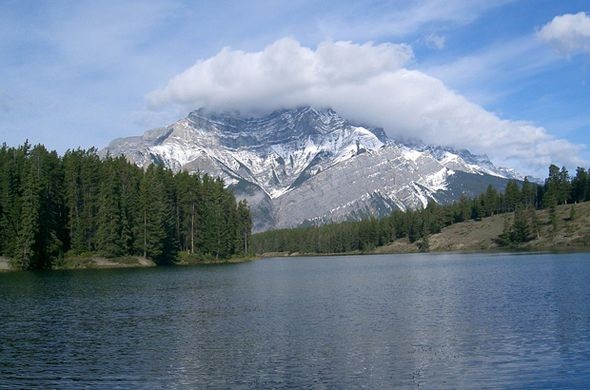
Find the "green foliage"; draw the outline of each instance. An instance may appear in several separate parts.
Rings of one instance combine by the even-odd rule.
[[[517,207],[521,202],[522,197],[520,189],[517,182],[513,180],[508,182],[505,190],[504,199],[504,211],[508,211],[508,212],[516,210]]]
[[[528,209],[532,208],[536,208],[538,206],[537,197],[537,185],[530,182],[526,176],[522,184],[521,197],[521,205]]]
[[[151,166],[144,170],[128,162],[123,157],[99,159],[95,149],[67,151],[62,158],[39,145],[32,148],[27,144],[17,148],[10,148],[4,145],[0,148],[0,255],[10,257],[23,269],[49,268],[62,259],[65,252],[71,255],[97,253],[106,257],[118,257],[130,255],[145,255],[160,264],[168,263],[175,259],[178,252],[187,250],[204,258],[210,257],[223,260],[238,254],[243,254],[250,236],[251,224],[249,209],[245,201],[238,204],[221,180],[184,173],[175,174],[159,166]]]
[[[124,255],[126,252],[123,235],[123,212],[121,192],[121,183],[119,174],[114,161],[109,156],[101,166],[102,170],[98,196],[98,207],[97,211],[98,225],[96,240],[96,246],[99,253],[106,257],[115,257]]]
[[[549,221],[553,231],[556,231],[558,226],[558,221],[556,209],[556,205],[555,204],[551,204],[549,208]]]
[[[0,245],[7,248],[4,252],[14,258],[18,266],[23,269],[40,269],[50,267],[52,261],[63,254],[62,248],[64,235],[63,174],[60,161],[55,152],[49,152],[43,147],[39,145],[29,151],[27,146],[24,154],[20,154],[23,169],[18,182],[21,188],[13,189],[8,193],[21,195],[20,201],[7,200],[8,205],[12,204],[20,209],[10,213],[19,219],[6,222],[10,225],[16,226],[13,236],[8,235],[7,239],[15,242],[15,246],[5,245]],[[2,152],[8,151],[4,147]]]
[[[530,222],[530,228],[531,232],[537,239],[540,238],[540,234],[541,224],[539,220],[539,218],[534,208],[529,208],[528,211]]]
[[[515,211],[513,220],[511,225],[509,224],[508,219],[505,219],[505,225],[502,233],[496,240],[499,245],[504,246],[517,246],[534,238],[533,233],[538,233],[538,226],[531,226],[529,211],[519,208]]]
[[[16,251],[14,254],[15,259],[20,268],[25,269],[33,268],[38,261],[38,255],[35,251],[40,229],[40,193],[41,191],[39,178],[35,164],[29,161],[23,183],[23,193],[20,216],[21,218],[17,237]]]
[[[518,208],[514,214],[514,220],[511,232],[511,241],[516,244],[521,243],[528,241],[532,238],[530,234],[530,228],[529,223],[526,217],[524,210]]]
[[[570,221],[574,221],[576,218],[576,210],[574,205],[572,205],[570,209],[569,217],[568,220]]]
[[[243,255],[246,256],[250,253],[248,245],[249,243],[252,227],[252,221],[247,201],[243,200],[238,203],[237,215],[236,244],[236,248],[239,252],[243,249]]]
[[[549,168],[549,175],[545,182],[545,187],[544,185],[545,193],[543,199],[544,208],[550,207],[553,205],[562,204],[566,204],[571,197],[571,190],[572,186],[569,180],[569,174],[565,167],[562,167],[561,170],[556,166],[552,164]]]
[[[424,236],[417,244],[418,250],[421,252],[429,252],[430,248],[428,236]]]

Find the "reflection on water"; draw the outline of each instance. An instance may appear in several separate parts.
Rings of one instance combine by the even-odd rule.
[[[270,259],[246,264],[223,266],[5,274],[0,276],[0,387],[106,387],[234,387],[257,388],[312,387],[318,388],[451,387],[587,387],[590,383],[590,254],[536,255],[469,255],[443,254],[317,258]]]

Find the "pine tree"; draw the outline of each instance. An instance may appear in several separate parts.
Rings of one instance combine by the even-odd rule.
[[[509,219],[506,215],[503,219],[503,228],[502,232],[495,241],[501,246],[507,246],[512,244],[511,231],[511,226],[509,220]]]
[[[552,202],[549,208],[549,221],[552,227],[552,231],[555,232],[557,229],[558,225],[558,221],[556,209],[556,205]]]
[[[428,235],[426,235],[419,241],[417,243],[418,250],[421,252],[429,252],[430,248],[429,240]]]
[[[121,238],[124,254],[130,254],[138,252],[135,247],[135,226],[138,220],[138,204],[139,184],[144,171],[139,168],[130,164],[122,158],[116,159],[117,171],[120,172],[120,187],[121,215],[122,219],[121,234]]]
[[[534,208],[529,208],[530,224],[531,231],[535,236],[538,240],[540,237],[540,226],[541,226],[537,213]]]
[[[153,259],[157,262],[163,262],[165,255],[165,247],[166,231],[165,222],[166,216],[169,212],[164,197],[165,192],[162,183],[158,179],[156,169],[153,165],[148,167],[141,181],[139,198],[140,222],[137,227],[137,231],[136,235],[138,242],[136,245],[141,249],[144,257]]]
[[[571,197],[574,202],[581,202],[585,201],[588,196],[587,192],[589,176],[585,168],[578,167],[576,171],[576,176],[572,179],[571,188]]]
[[[9,148],[4,144],[0,151],[0,169],[0,201],[1,205],[0,216],[0,254],[10,257],[15,257],[17,252],[17,239],[19,235],[19,230],[22,218],[21,217],[23,194],[23,187],[22,182],[25,175],[26,163],[26,158],[30,151],[29,143],[25,143],[24,145],[18,148]]]
[[[69,233],[67,240],[67,248],[71,253],[78,254],[97,250],[97,243],[99,196],[102,169],[103,164],[97,155],[95,149],[85,150],[79,150],[67,151],[63,158],[64,174],[64,188],[67,213],[67,225]]]
[[[515,211],[517,207],[520,203],[521,197],[521,193],[517,183],[515,180],[510,180],[507,184],[504,195],[505,199],[505,211]]]
[[[517,244],[525,242],[530,240],[530,230],[528,222],[526,216],[524,212],[520,207],[514,212],[514,220],[510,236],[512,243]]]
[[[39,175],[37,165],[30,160],[26,167],[26,174],[23,185],[23,195],[21,207],[21,222],[18,231],[15,258],[17,265],[24,270],[35,268],[38,260],[39,253],[36,252],[36,246],[39,232],[40,194],[40,186]]]
[[[64,176],[62,162],[55,151],[49,152],[42,146],[37,146],[32,150],[32,155],[39,155],[39,163],[38,170],[41,182],[40,227],[38,249],[40,260],[36,267],[43,268],[50,268],[55,260],[63,257],[64,249],[64,242],[68,235],[66,227],[67,223],[66,218],[63,184]]]
[[[76,151],[67,151],[63,158],[65,195],[66,205],[68,212],[67,216],[69,236],[66,245],[74,253],[80,253],[84,251],[84,232],[82,224],[82,218],[81,213],[83,206],[83,194],[81,178],[82,153],[81,149]]]
[[[176,239],[175,216],[175,207],[174,200],[176,196],[173,186],[174,181],[172,173],[160,166],[150,166],[146,171],[140,185],[139,207],[136,242],[144,255],[155,260],[159,264],[166,264],[173,261],[178,251],[178,243]]]
[[[559,183],[558,202],[561,204],[566,204],[570,200],[571,186],[569,178],[569,174],[566,168],[562,167],[559,173]]]
[[[121,201],[121,184],[119,178],[119,172],[116,170],[115,161],[108,157],[102,166],[103,170],[100,184],[98,206],[98,224],[96,241],[97,245],[97,249],[101,255],[108,257],[115,257],[125,255],[125,246],[123,238],[123,228],[124,224],[123,211]]]
[[[249,253],[248,244],[250,237],[252,226],[252,222],[247,202],[246,200],[243,200],[238,203],[237,215],[238,221],[237,219],[238,247],[243,248],[243,252],[246,257]]]
[[[537,204],[536,197],[537,191],[536,184],[530,182],[528,178],[529,177],[525,177],[522,187],[522,199],[521,204],[526,208],[537,208]]]
[[[496,190],[492,185],[488,185],[484,198],[484,205],[483,210],[486,216],[490,216],[494,215],[499,207],[499,196]]]
[[[545,182],[545,192],[543,200],[544,207],[551,207],[553,203],[558,204],[566,204],[569,199],[570,193],[570,184],[568,172],[564,166],[560,169],[554,165],[549,166],[549,175]]]
[[[570,209],[569,217],[568,220],[570,221],[574,221],[576,217],[576,210],[574,205],[572,205]]]

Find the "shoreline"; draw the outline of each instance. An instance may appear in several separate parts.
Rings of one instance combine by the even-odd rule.
[[[532,254],[536,253],[547,254],[553,253],[557,254],[568,253],[590,253],[590,247],[577,247],[533,248],[529,247],[525,248],[494,248],[466,250],[434,250],[426,252],[414,251],[379,251],[380,247],[368,252],[359,251],[336,253],[326,253],[272,252],[259,254],[253,257],[241,258],[235,258],[224,260],[209,260],[185,262],[176,262],[164,266],[181,267],[219,265],[238,264],[252,262],[259,260],[275,258],[318,257],[333,257],[384,255],[431,254]],[[96,256],[84,258],[66,258],[63,263],[54,267],[49,271],[80,270],[124,269],[135,268],[148,268],[159,267],[156,263],[140,256],[129,256],[112,259]],[[11,267],[9,258],[0,257],[0,273],[25,272]]]
[[[568,248],[559,247],[555,248],[513,248],[507,247],[505,248],[473,249],[473,250],[468,249],[444,250],[435,250],[423,252],[417,251],[401,251],[397,252],[381,251],[377,251],[363,252],[359,251],[349,252],[325,253],[274,252],[264,253],[259,255],[260,259],[280,258],[311,257],[325,257],[350,256],[394,255],[421,254],[519,254],[554,253],[558,254],[563,253],[590,253],[590,247]]]
[[[58,262],[48,271],[82,270],[117,269],[140,268],[148,268],[159,267],[154,261],[140,256],[126,256],[115,258],[107,258],[99,256],[89,256],[87,257],[68,257]],[[188,266],[211,265],[234,264],[256,261],[260,257],[249,257],[247,258],[232,258],[225,260],[208,260],[184,262],[175,262],[165,266]],[[13,268],[11,264],[11,259],[4,257],[0,257],[0,273],[23,272],[27,272],[22,270]]]

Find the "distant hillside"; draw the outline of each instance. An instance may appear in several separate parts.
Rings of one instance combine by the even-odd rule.
[[[517,245],[503,247],[498,244],[497,239],[503,233],[506,224],[511,226],[514,220],[514,213],[500,214],[477,221],[472,220],[454,224],[445,228],[439,233],[429,236],[428,241],[429,251],[469,251],[519,249],[530,250],[590,250],[590,202],[585,202],[572,205],[562,205],[556,207],[557,227],[555,231],[550,221],[549,209],[537,210],[536,214],[539,222],[539,237],[531,231],[532,240]],[[406,238],[395,241],[387,245],[376,248],[373,253],[406,253],[419,251],[418,243],[411,243]],[[570,221],[570,214],[573,206],[575,211],[575,218]]]

